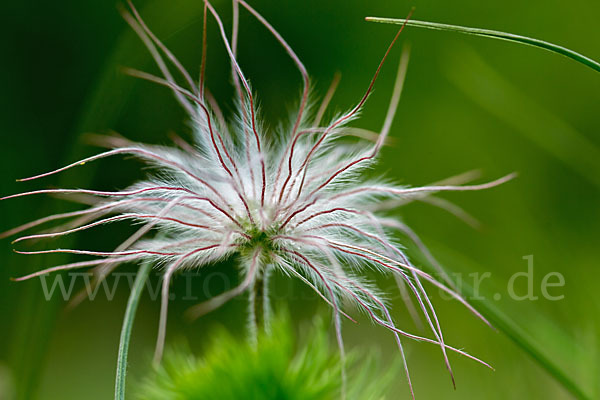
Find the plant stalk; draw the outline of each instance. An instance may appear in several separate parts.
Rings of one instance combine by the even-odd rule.
[[[270,329],[270,306],[268,298],[268,273],[266,268],[260,268],[257,272],[254,282],[250,290],[249,299],[249,322],[248,331],[250,340],[255,346],[258,341],[258,337],[260,333],[268,333]]]

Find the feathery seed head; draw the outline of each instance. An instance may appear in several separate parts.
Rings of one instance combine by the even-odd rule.
[[[389,330],[394,336],[403,359],[402,338],[409,338],[439,345],[451,375],[447,352],[452,351],[487,364],[445,343],[440,323],[422,282],[426,282],[449,293],[479,317],[483,319],[453,288],[452,283],[411,229],[397,220],[381,217],[380,209],[399,206],[415,200],[438,199],[435,204],[458,215],[466,214],[457,207],[431,195],[445,191],[479,190],[492,187],[509,180],[511,175],[483,185],[455,186],[466,183],[465,176],[455,177],[431,186],[419,187],[402,187],[364,178],[363,172],[373,166],[388,134],[400,96],[408,62],[408,51],[404,50],[386,119],[380,133],[367,132],[375,143],[344,143],[343,137],[357,132],[347,125],[356,118],[372,89],[379,71],[401,30],[388,48],[365,94],[351,110],[322,125],[323,115],[337,84],[336,80],[316,113],[310,111],[308,73],[299,58],[274,28],[244,0],[233,0],[234,12],[240,4],[252,14],[271,32],[292,58],[302,76],[303,90],[298,109],[289,122],[290,129],[277,141],[261,125],[253,93],[235,57],[236,35],[230,44],[219,16],[209,2],[205,1],[205,11],[213,15],[231,60],[239,108],[237,117],[228,121],[204,86],[204,72],[198,85],[173,55],[147,27],[134,7],[123,14],[155,59],[163,78],[130,69],[130,74],[170,88],[178,101],[188,113],[194,128],[194,145],[176,136],[174,147],[133,143],[121,138],[106,138],[105,143],[112,149],[54,171],[26,179],[38,179],[112,155],[134,155],[156,168],[154,175],[121,191],[112,192],[77,189],[53,189],[17,194],[3,199],[42,193],[91,196],[97,200],[89,209],[49,216],[14,229],[1,236],[12,235],[47,222],[68,218],[74,219],[62,230],[20,237],[16,242],[37,238],[52,238],[123,220],[141,223],[142,227],[112,252],[61,249],[27,252],[33,254],[60,252],[95,256],[99,258],[49,268],[17,279],[24,280],[50,272],[94,266],[97,285],[121,263],[152,261],[164,270],[162,302],[156,358],[160,359],[165,338],[169,285],[175,273],[185,268],[201,268],[217,260],[239,255],[241,280],[239,285],[189,310],[188,316],[197,317],[217,308],[235,296],[250,290],[250,322],[268,318],[268,278],[271,271],[299,279],[313,289],[333,309],[338,344],[342,355],[341,317],[353,319],[340,308],[344,299],[353,303],[379,325]],[[406,307],[426,320],[433,338],[421,337],[404,331],[396,326],[382,294],[360,274],[362,270],[370,267],[395,276],[402,292],[412,294],[417,303],[418,313],[410,301]],[[391,236],[392,231],[403,234],[421,248],[446,282],[441,282],[413,265]],[[184,84],[177,83],[169,68],[176,68],[183,78]],[[254,315],[257,302],[262,304],[263,316]],[[147,234],[152,230],[161,233],[153,237]]]

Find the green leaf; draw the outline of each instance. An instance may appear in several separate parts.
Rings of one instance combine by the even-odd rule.
[[[411,26],[429,29],[462,33],[518,43],[539,48],[568,57],[599,72],[600,72],[600,63],[581,54],[564,47],[551,43],[537,39],[499,31],[444,24],[424,21],[400,19],[372,17],[366,17],[366,21],[393,24]]]

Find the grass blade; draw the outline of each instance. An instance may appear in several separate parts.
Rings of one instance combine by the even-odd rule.
[[[465,281],[455,282],[460,288],[460,292],[489,322],[532,358],[569,392],[577,399],[588,400],[595,398],[588,394],[590,382],[586,382],[580,371],[586,368],[593,368],[592,355],[572,337],[570,333],[556,326],[547,325],[548,329],[552,328],[552,333],[555,338],[552,346],[545,346],[540,340],[530,333],[514,318],[494,304],[486,294],[481,294]],[[436,241],[427,240],[435,244],[436,254],[444,254],[444,259],[454,260],[447,264],[466,266],[465,271],[479,271],[483,270],[476,262]],[[535,309],[521,309],[524,318],[531,318],[538,314]],[[432,269],[427,272],[435,273]]]
[[[579,53],[558,45],[541,40],[504,32],[492,30],[468,27],[415,20],[396,19],[392,18],[366,17],[366,20],[372,22],[395,24],[401,25],[405,23],[409,26],[424,28],[434,30],[455,32],[518,43],[543,49],[569,58],[600,72],[600,63]]]
[[[142,265],[138,272],[128,300],[122,327],[119,345],[115,387],[115,400],[125,400],[125,395],[128,351],[132,328],[140,298],[152,267],[151,263],[147,262]]]
[[[488,300],[472,300],[472,303],[479,312],[496,328],[503,333],[519,347],[526,352],[551,375],[566,389],[578,399],[587,400],[592,400],[578,384],[559,363],[554,360],[536,341],[535,338],[528,333],[515,321],[507,314],[503,312]],[[474,292],[473,288],[463,283],[462,294],[468,298],[474,298]]]

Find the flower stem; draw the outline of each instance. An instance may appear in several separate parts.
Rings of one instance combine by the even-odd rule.
[[[268,299],[268,272],[263,268],[258,271],[254,282],[250,290],[249,299],[249,324],[248,328],[249,338],[252,344],[256,345],[258,341],[259,331],[268,333],[270,324],[270,307]]]
[[[125,392],[127,368],[127,362],[129,343],[134,320],[140,298],[152,267],[151,263],[147,262],[140,267],[129,298],[123,322],[120,339],[116,374],[115,391],[115,400],[125,400]]]

